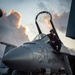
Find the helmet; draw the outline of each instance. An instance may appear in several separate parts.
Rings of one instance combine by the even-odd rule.
[[[50,32],[55,32],[54,29],[51,29]]]

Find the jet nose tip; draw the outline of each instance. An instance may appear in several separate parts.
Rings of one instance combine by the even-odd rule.
[[[6,60],[6,58],[4,56],[2,59],[3,64]]]
[[[7,58],[5,56],[2,58],[2,62],[5,64],[7,62]]]
[[[6,61],[6,57],[5,56],[2,58],[2,62],[5,62]]]
[[[18,49],[16,48],[12,50],[7,52],[3,57],[2,60],[3,63],[8,66],[12,63],[13,60],[15,60],[15,55],[17,55],[18,51],[17,53]]]
[[[8,53],[4,55],[2,59],[2,62],[6,65],[10,62],[11,58],[9,54],[10,53]]]

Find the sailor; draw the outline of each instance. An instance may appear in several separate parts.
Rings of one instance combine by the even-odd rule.
[[[61,40],[60,42],[59,37],[58,39],[55,33],[54,29],[52,29],[51,31],[50,29],[50,34],[48,34],[48,35],[50,39],[50,45],[52,46],[54,50],[60,51],[61,47]]]

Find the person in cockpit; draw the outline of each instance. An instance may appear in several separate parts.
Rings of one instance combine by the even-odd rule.
[[[50,44],[53,48],[55,50],[60,51],[61,47],[61,42],[57,36],[56,35],[54,29],[52,29],[51,31],[50,29],[50,34],[48,34],[48,36],[50,39]]]

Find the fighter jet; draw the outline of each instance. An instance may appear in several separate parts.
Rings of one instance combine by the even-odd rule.
[[[38,73],[44,74],[44,73],[48,75],[55,73],[56,75],[56,73],[59,74],[60,72],[60,75],[62,70],[63,72],[64,70],[65,74],[70,75],[72,75],[72,70],[74,70],[70,67],[74,66],[75,66],[75,65],[71,65],[74,63],[71,62],[70,64],[69,60],[71,61],[73,61],[68,58],[71,57],[69,58],[74,57],[75,57],[75,53],[73,51],[69,50],[68,49],[68,48],[64,46],[59,37],[57,33],[53,23],[52,21],[52,17],[50,13],[46,11],[43,11],[41,12],[36,16],[35,21],[37,29],[39,34],[35,37],[33,41],[25,43],[22,45],[18,47],[13,45],[2,42],[1,43],[1,44],[5,44],[7,48],[2,60],[5,65],[10,69],[8,70],[12,72],[11,73],[10,75],[19,75],[17,74],[21,75],[25,74],[29,75],[33,74],[32,75],[36,74],[34,75],[40,74]],[[52,40],[50,38],[47,34],[43,34],[39,26],[38,21],[39,21],[38,18],[40,19],[42,18],[43,20],[46,19],[44,20],[48,19],[51,24],[51,30],[55,31],[54,32],[54,34],[58,40],[59,40],[61,45],[60,50],[58,50],[59,45],[55,46],[57,45],[52,46],[54,45],[51,45]],[[42,15],[43,14],[43,16],[41,16],[41,18],[38,16]],[[54,47],[54,46],[57,48],[56,50]],[[41,20],[40,22],[42,22]],[[9,75],[9,73],[7,74]],[[45,16],[46,15],[48,16]]]

